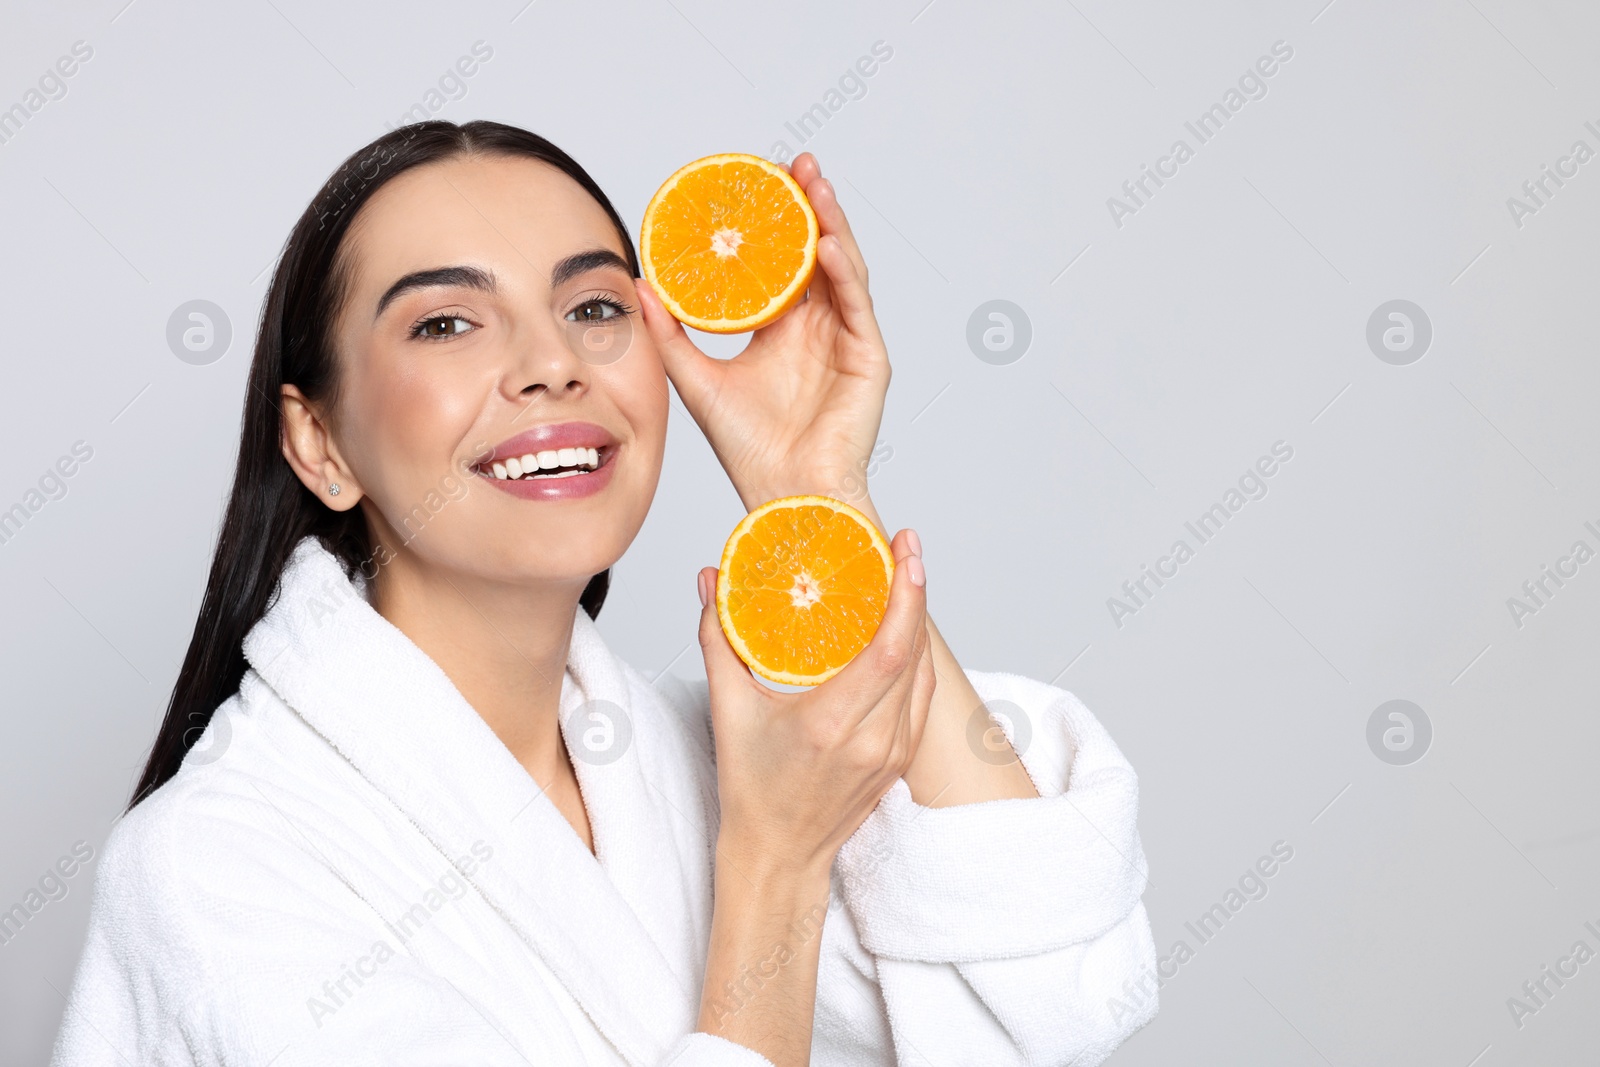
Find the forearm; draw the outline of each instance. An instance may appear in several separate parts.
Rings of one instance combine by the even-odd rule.
[[[911,766],[903,776],[915,801],[926,807],[946,807],[997,799],[1038,797],[1039,793],[1003,732],[988,717],[984,705],[929,615],[928,624],[937,681],[924,734]]]
[[[719,846],[714,877],[714,907],[698,1028],[759,1052],[779,1067],[809,1063],[821,939],[829,901],[828,871],[760,872],[749,862],[738,864]]]
[[[984,704],[935,625],[932,614],[935,585],[930,585],[928,629],[937,681],[925,730],[913,763],[903,776],[916,803],[929,807],[948,807],[997,799],[1038,797],[1038,792],[1003,732],[987,718]],[[870,499],[851,502],[889,536]]]

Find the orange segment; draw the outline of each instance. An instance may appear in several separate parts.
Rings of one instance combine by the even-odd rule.
[[[819,226],[804,191],[782,167],[754,155],[732,153],[708,156],[680,168],[658,189],[648,206],[639,232],[643,273],[670,312],[686,325],[715,334],[752,331],[778,318],[803,297],[815,268]]]
[[[718,572],[717,609],[721,626],[735,652],[757,674],[772,681],[794,685],[817,685],[833,676],[870,642],[885,613],[895,565],[889,543],[866,516],[843,502],[824,496],[791,496],[769,501],[746,515],[726,542]]]

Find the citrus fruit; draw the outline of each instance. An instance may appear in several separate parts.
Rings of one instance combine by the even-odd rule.
[[[863,513],[837,499],[803,494],[775,499],[751,511],[736,527],[726,543],[718,570],[716,597],[719,620],[731,646],[752,671],[771,681],[802,686],[818,685],[838,672],[871,641],[885,613],[895,565],[888,540]]]
[[[754,330],[776,319],[803,297],[815,268],[819,226],[803,189],[783,168],[757,156],[733,153],[706,156],[679,169],[656,191],[648,206],[639,232],[643,274],[672,315],[688,326],[711,333],[734,333]]]

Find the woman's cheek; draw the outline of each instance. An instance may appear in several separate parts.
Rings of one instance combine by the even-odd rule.
[[[446,463],[458,450],[463,436],[469,432],[482,415],[495,384],[492,371],[485,361],[453,359],[446,353],[426,353],[420,359],[414,353],[395,361],[390,373],[378,376],[367,392],[373,410],[370,414],[389,448],[416,461]]]
[[[438,360],[433,368],[403,352],[378,350],[362,361],[355,388],[344,390],[343,396],[361,408],[349,412],[348,454],[369,493],[392,523],[412,511],[435,478],[450,473],[462,436],[469,433],[485,399],[476,383],[462,381],[459,374],[452,374],[446,361]]]
[[[633,390],[636,397],[637,409],[643,413],[641,420],[647,423],[654,429],[656,438],[664,446],[670,408],[669,383],[663,364],[653,345],[647,338],[634,365],[635,380]]]

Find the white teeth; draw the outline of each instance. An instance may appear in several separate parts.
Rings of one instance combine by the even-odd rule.
[[[600,468],[601,460],[598,448],[565,448],[557,450],[547,450],[493,462],[488,473],[498,480],[531,478],[570,477]],[[588,468],[558,470],[556,468]],[[540,473],[548,469],[551,473]]]

